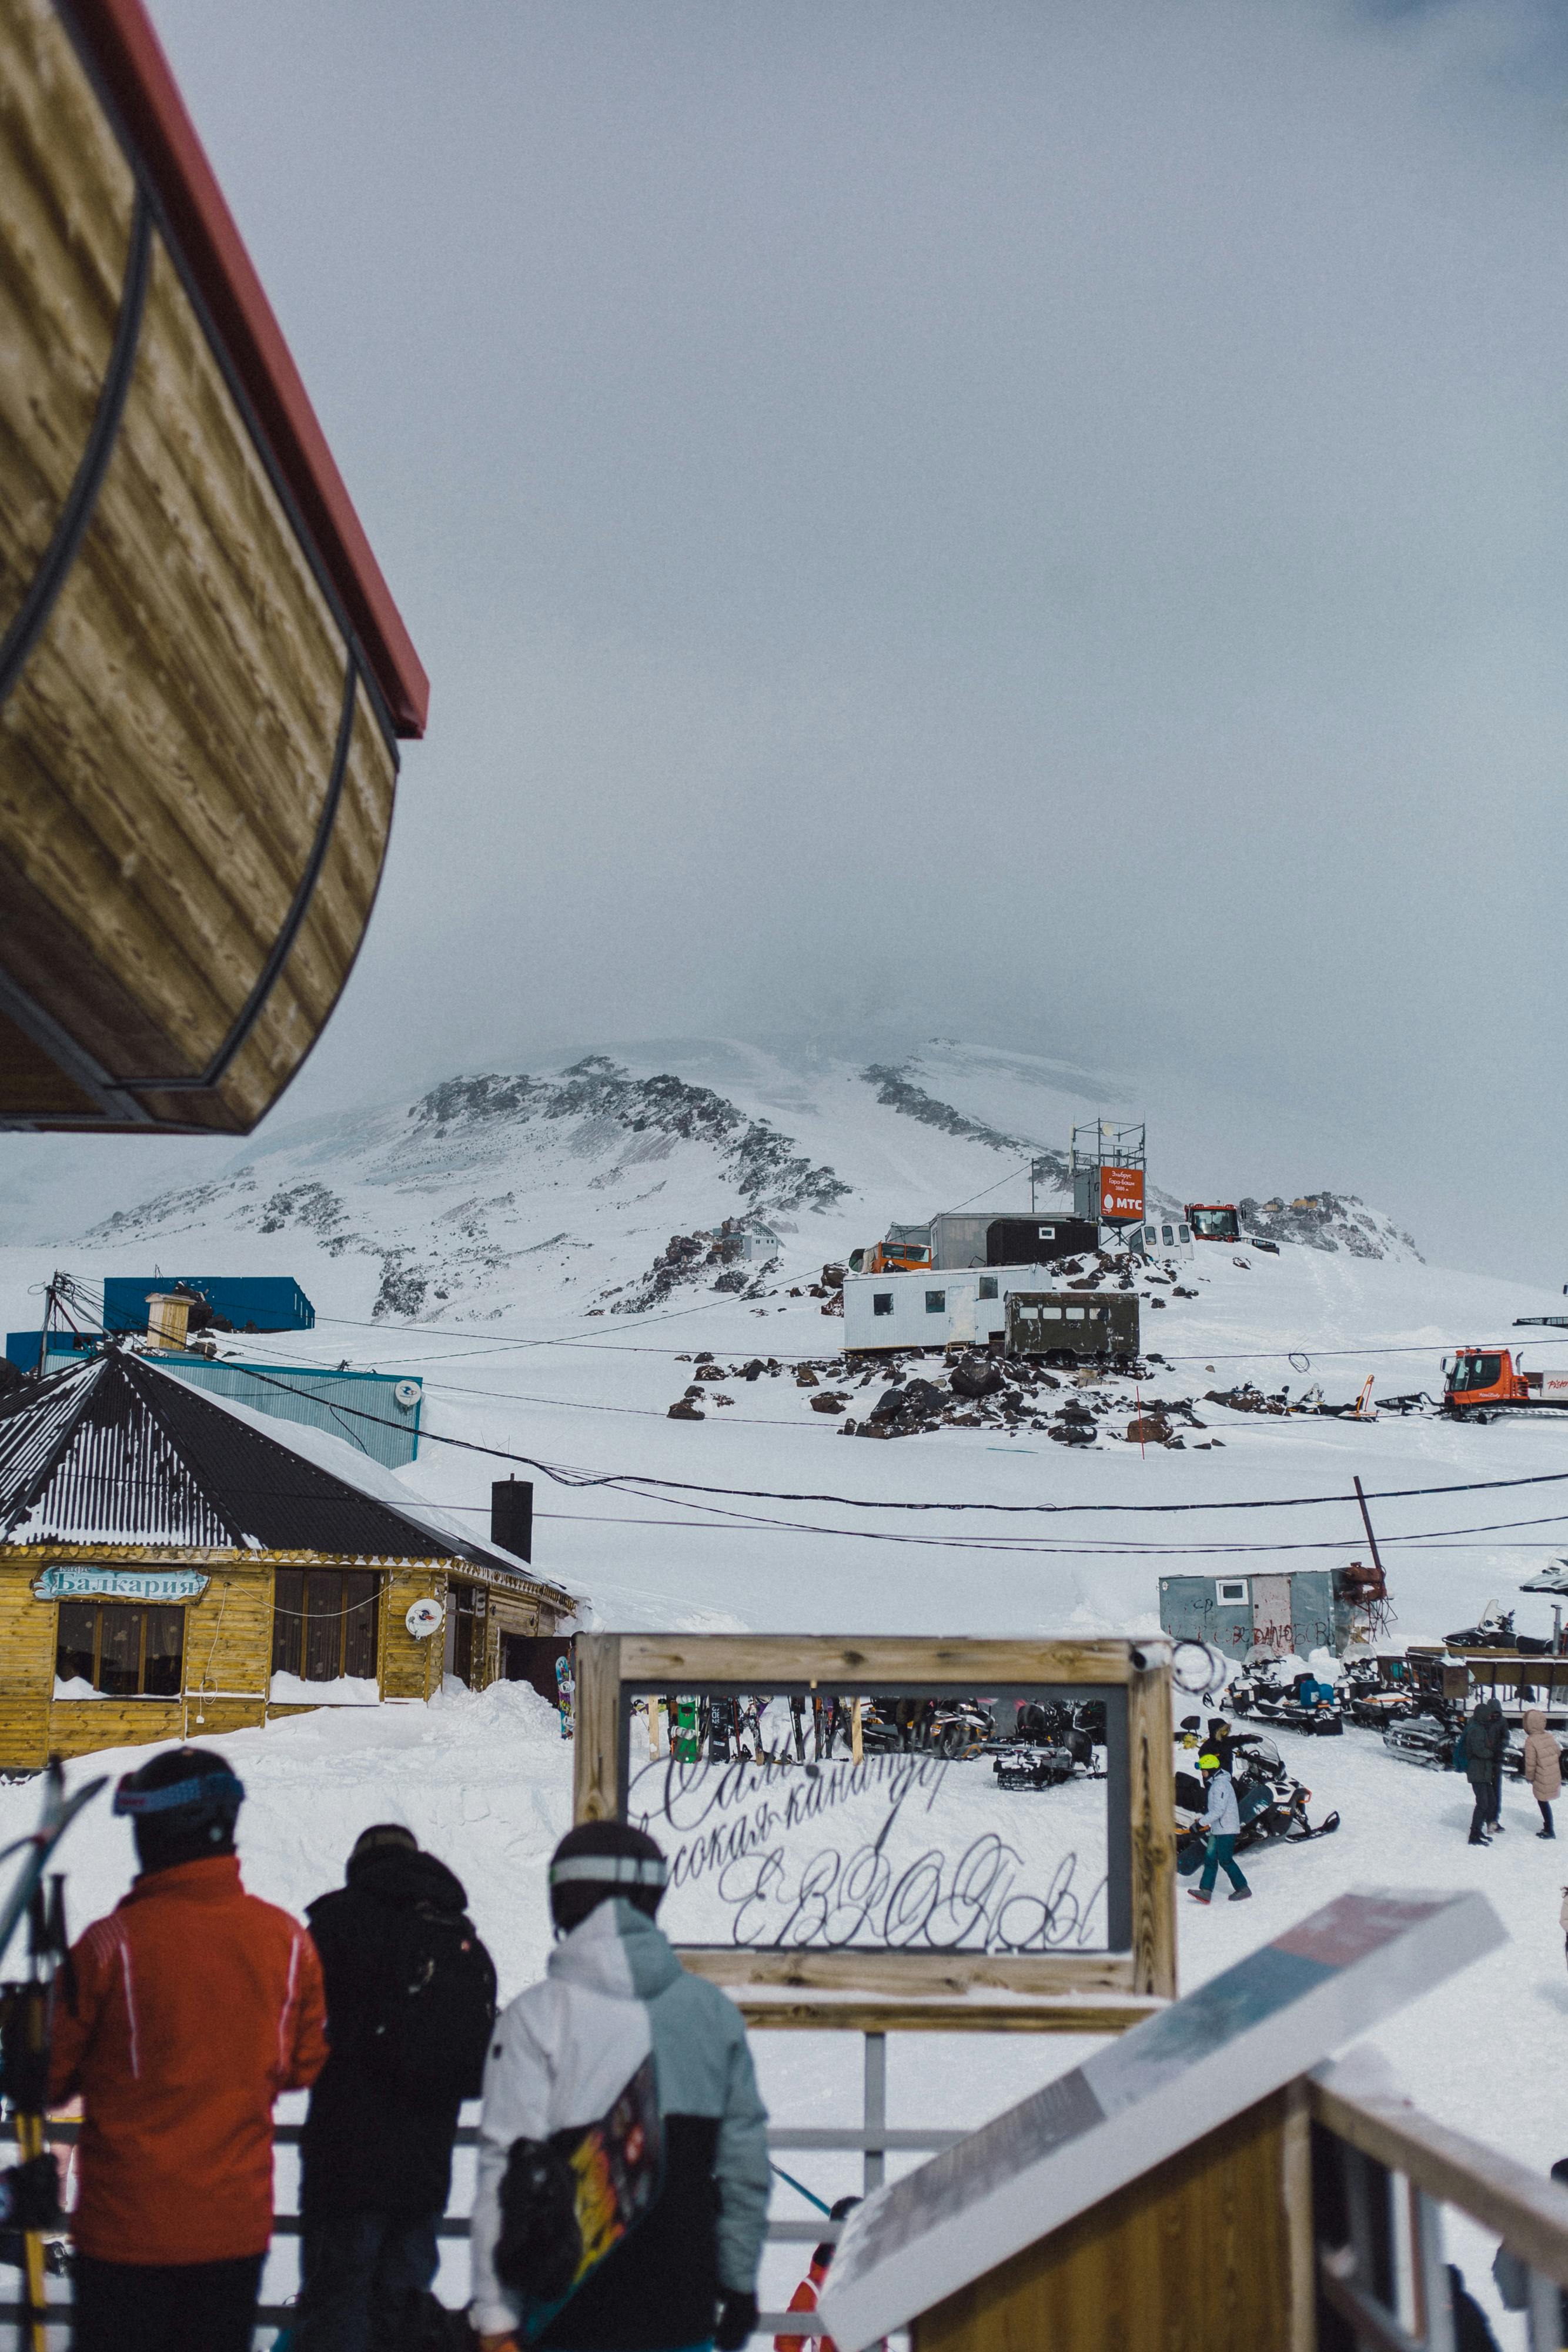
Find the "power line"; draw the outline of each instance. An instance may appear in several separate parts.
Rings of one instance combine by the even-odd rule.
[[[393,1358],[394,1362],[449,1362],[466,1355],[559,1347],[580,1347],[601,1351],[647,1353],[680,1360],[681,1351],[610,1341],[607,1336],[580,1332],[543,1336],[450,1329],[434,1324],[318,1315],[317,1324],[368,1331],[410,1333],[428,1339],[486,1338],[486,1347],[455,1349],[444,1356]],[[1221,1352],[1199,1349],[1176,1354],[1159,1353],[1161,1365],[1267,1362],[1306,1355],[1310,1362],[1400,1356],[1437,1356],[1453,1351],[1456,1342],[1368,1343],[1345,1347],[1265,1347]],[[685,1307],[639,1318],[643,1328],[712,1311],[736,1302],[737,1294],[728,1293]],[[1568,1345],[1568,1330],[1561,1335],[1542,1332],[1524,1344],[1512,1338],[1494,1342],[1464,1342],[1486,1349]],[[816,1362],[845,1352],[841,1349],[768,1351],[775,1360]],[[229,1336],[249,1341],[261,1335],[235,1333]],[[894,1352],[903,1355],[917,1351],[903,1347]],[[86,1282],[84,1288],[102,1287]]]
[[[1053,1516],[1113,1514],[1140,1516],[1306,1507],[1356,1503],[1354,1491],[1294,1496],[1153,1503],[1088,1502],[1006,1503],[992,1501],[932,1501],[886,1500],[820,1492],[739,1488],[713,1483],[670,1479],[632,1471],[600,1473],[567,1469],[504,1448],[422,1429],[423,1440],[537,1469],[558,1483],[580,1486],[650,1487],[668,1492],[721,1496],[735,1499],[825,1504],[837,1507],[885,1511],[972,1511],[994,1514]],[[1366,1500],[1395,1501],[1438,1495],[1503,1490],[1568,1481],[1568,1471],[1502,1479],[1458,1482],[1370,1492]],[[309,1394],[257,1370],[253,1377],[286,1393],[309,1400]],[[339,1408],[353,1417],[395,1429],[404,1426],[352,1406]]]

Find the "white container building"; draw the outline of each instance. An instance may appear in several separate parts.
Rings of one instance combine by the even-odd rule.
[[[1014,1291],[1035,1292],[1051,1289],[1060,1281],[1060,1272],[1038,1265],[938,1272],[922,1268],[908,1272],[846,1276],[844,1286],[844,1347],[847,1351],[885,1350],[915,1347],[938,1348],[960,1340],[983,1348],[992,1334],[1005,1331],[1007,1297]]]
[[[1121,1244],[1134,1253],[1155,1260],[1172,1263],[1190,1263],[1196,1255],[1191,1227],[1185,1219],[1167,1216],[1152,1220],[1125,1229]]]

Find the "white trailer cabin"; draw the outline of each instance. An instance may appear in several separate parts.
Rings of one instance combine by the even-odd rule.
[[[1196,1253],[1191,1227],[1185,1219],[1167,1216],[1127,1228],[1122,1244],[1134,1254],[1162,1262],[1181,1264],[1193,1262]]]
[[[1006,1328],[1006,1298],[1014,1291],[1034,1292],[1051,1288],[1057,1276],[1041,1265],[1018,1265],[935,1272],[925,1267],[907,1272],[846,1276],[844,1286],[844,1348],[847,1353],[921,1347],[940,1348],[950,1342],[967,1342],[984,1349],[993,1333],[1000,1336]]]

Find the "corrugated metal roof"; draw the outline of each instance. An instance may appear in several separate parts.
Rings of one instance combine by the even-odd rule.
[[[528,1572],[508,1555],[462,1538],[444,1538],[396,1507],[353,1486],[141,1358],[115,1350],[0,1402],[0,1529],[9,1540],[66,1539],[225,1547],[253,1537],[267,1549],[430,1559],[457,1556],[517,1575]]]
[[[102,1366],[96,1360],[85,1368],[75,1366],[36,1387],[29,1386],[9,1393],[0,1402],[0,1522],[8,1533],[16,1513],[25,1511],[77,1415],[81,1410]]]

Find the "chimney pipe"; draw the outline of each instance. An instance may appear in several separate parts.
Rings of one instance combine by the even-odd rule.
[[[531,1563],[534,1483],[509,1478],[492,1483],[490,1536],[492,1543]]]

